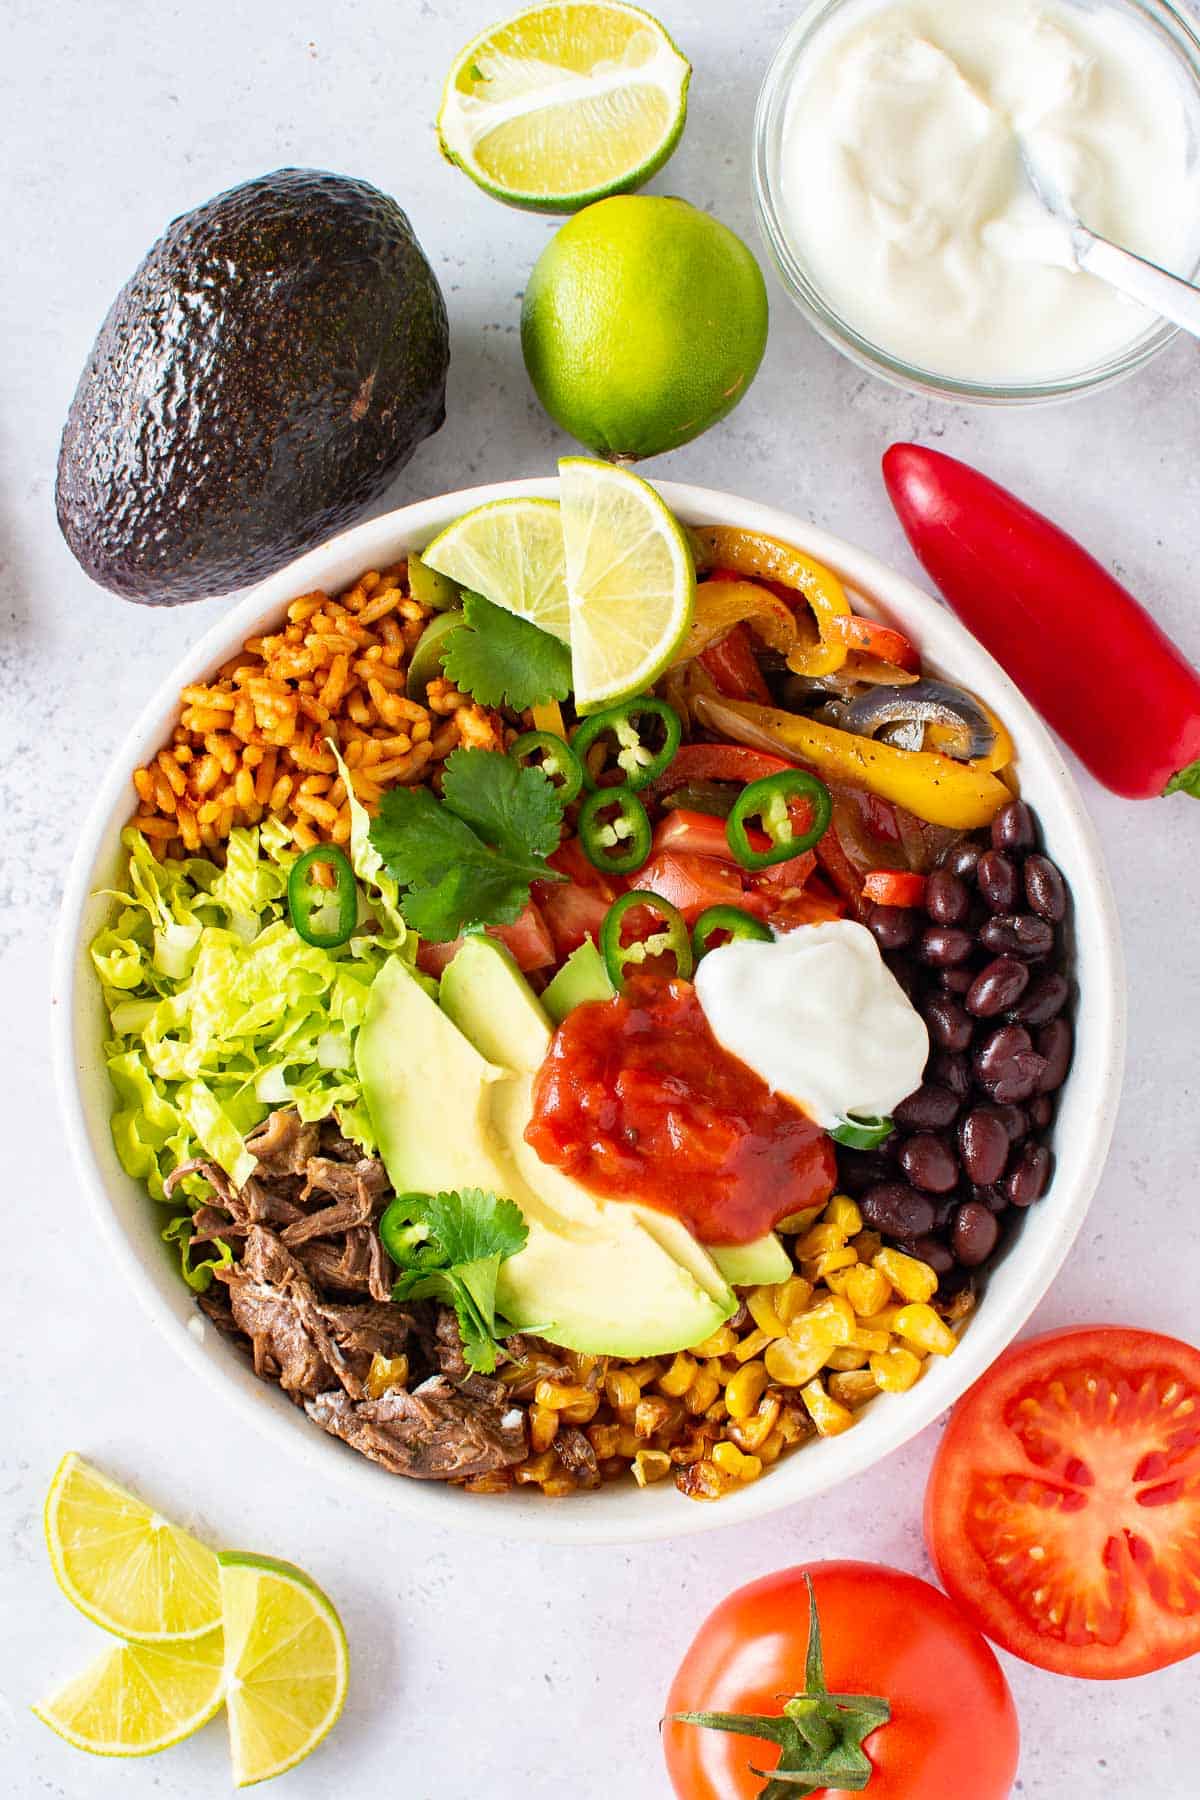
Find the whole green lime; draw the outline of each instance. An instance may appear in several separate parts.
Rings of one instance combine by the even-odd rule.
[[[556,422],[596,453],[615,459],[639,459],[669,451],[695,438],[730,412],[745,394],[761,362],[767,337],[768,303],[762,272],[744,242],[718,221],[681,199],[625,194],[590,205],[564,224],[542,253],[529,280],[522,310],[522,346],[529,375],[541,402]]]

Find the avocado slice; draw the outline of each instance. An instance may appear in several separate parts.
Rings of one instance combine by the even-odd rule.
[[[70,408],[59,456],[56,497],[59,525],[75,557],[94,580],[131,600],[172,605],[237,588],[266,576],[352,522],[442,423],[449,352],[447,313],[439,283],[399,205],[367,182],[315,170],[282,169],[242,184],[171,222],[114,302],[92,349]]]
[[[541,995],[542,1005],[556,1026],[577,1006],[586,1002],[607,1000],[614,997],[615,991],[600,953],[592,939],[586,940],[572,953]]]
[[[735,1296],[678,1222],[656,1214],[692,1247],[684,1260],[663,1245],[676,1239],[669,1229],[662,1238],[647,1228],[640,1208],[596,1198],[561,1172],[542,1164],[522,1138],[530,1114],[532,1078],[549,1042],[550,1028],[528,986],[494,939],[470,936],[455,961],[467,954],[467,968],[450,989],[474,996],[478,1012],[511,1036],[517,1069],[488,1061],[421,986],[401,958],[392,956],[376,978],[356,1043],[357,1068],[389,1177],[397,1191],[480,1186],[514,1199],[530,1227],[527,1246],[501,1266],[497,1303],[504,1317],[559,1344],[585,1352],[637,1357],[670,1353],[707,1337],[736,1308]],[[698,1280],[691,1267],[703,1268],[707,1280]]]
[[[442,974],[439,997],[441,1008],[470,1042],[489,1061],[500,1066],[532,1073],[539,1068],[551,1040],[551,1022],[546,1010],[522,974],[514,957],[502,943],[482,933],[471,933]]]
[[[769,1232],[759,1239],[745,1245],[709,1245],[708,1252],[724,1279],[733,1287],[771,1285],[784,1281],[796,1272],[791,1257],[776,1232]]]

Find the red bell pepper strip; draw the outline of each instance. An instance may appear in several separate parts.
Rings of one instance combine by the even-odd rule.
[[[791,768],[795,765],[781,757],[741,745],[720,743],[689,743],[680,747],[666,771],[647,787],[645,797],[659,800],[679,788],[707,781],[747,783]]]
[[[829,623],[830,635],[841,639],[854,651],[860,652],[910,673],[918,673],[922,667],[919,652],[909,639],[900,631],[863,616],[851,613],[832,617]]]
[[[868,872],[863,879],[863,894],[866,899],[877,904],[896,907],[917,907],[923,904],[926,884],[924,876],[912,872],[887,869]]]
[[[1072,537],[979,472],[940,452],[901,442],[887,450],[882,466],[888,493],[918,558],[952,607],[1101,783],[1121,796],[1138,799],[1181,791],[1200,799],[1200,675],[1129,592]]]
[[[770,691],[756,659],[748,630],[744,624],[737,624],[723,638],[701,654],[699,660],[721,693],[730,698],[770,704]]]

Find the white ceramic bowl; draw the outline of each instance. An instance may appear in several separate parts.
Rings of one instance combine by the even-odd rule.
[[[1048,1196],[1028,1214],[1015,1249],[993,1272],[981,1306],[953,1357],[934,1360],[914,1391],[876,1399],[846,1435],[811,1443],[717,1506],[688,1501],[669,1482],[640,1491],[623,1483],[558,1504],[521,1491],[502,1497],[475,1497],[445,1486],[395,1478],[317,1429],[276,1387],[258,1380],[234,1347],[203,1321],[159,1237],[164,1215],[117,1162],[108,1127],[112,1098],[100,1051],[106,1022],[86,948],[107,915],[108,903],[94,894],[117,874],[120,832],[132,809],[130,772],[159,746],[175,723],[180,687],[205,678],[252,635],[273,625],[293,597],[316,588],[338,592],[367,568],[384,566],[426,543],[464,510],[504,495],[554,495],[557,483],[550,479],[498,484],[417,503],[353,528],[252,589],[201,639],[162,683],[109,766],[79,843],[67,882],[58,934],[53,985],[53,1036],[64,1123],[84,1188],[114,1256],[150,1317],[181,1356],[235,1402],[266,1438],[366,1499],[406,1514],[416,1522],[547,1541],[622,1542],[711,1530],[811,1499],[872,1465],[920,1431],[956,1400],[1012,1339],[1054,1278],[1081,1226],[1103,1164],[1119,1096],[1125,1029],[1123,965],[1113,897],[1093,829],[1057,746],[1001,669],[942,606],[875,558],[790,515],[718,492],[664,482],[662,495],[682,520],[740,526],[782,537],[838,571],[861,605],[908,632],[934,666],[979,693],[1006,720],[1016,744],[1022,791],[1038,812],[1048,848],[1068,877],[1074,895],[1079,997],[1076,1056],[1055,1129],[1056,1171]]]

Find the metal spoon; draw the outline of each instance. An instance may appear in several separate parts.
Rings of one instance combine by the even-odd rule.
[[[1080,220],[1068,196],[1049,167],[1039,159],[1028,139],[1017,137],[1022,164],[1035,195],[1048,212],[1069,227],[1075,265],[1200,338],[1200,288],[1094,233]]]

